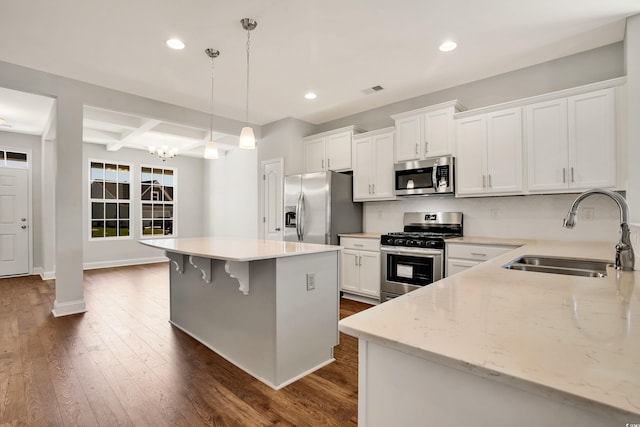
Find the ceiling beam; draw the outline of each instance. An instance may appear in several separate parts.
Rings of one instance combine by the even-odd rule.
[[[134,129],[123,134],[119,141],[110,143],[106,147],[107,151],[117,151],[123,147],[126,143],[132,139],[137,137],[154,128],[162,121],[151,119],[145,119],[142,123],[138,128]]]

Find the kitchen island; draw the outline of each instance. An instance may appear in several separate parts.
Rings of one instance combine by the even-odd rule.
[[[339,246],[233,238],[178,238],[144,240],[139,243],[164,250],[170,261],[170,322],[246,372],[277,390],[333,361],[333,347],[338,344],[339,294]]]
[[[640,272],[619,272],[609,267],[606,278],[591,278],[503,269],[503,265],[522,255],[543,255],[600,259],[613,259],[613,244],[575,242],[571,243],[533,241],[484,263],[428,286],[342,320],[339,325],[340,331],[359,338],[359,425],[371,427],[392,425],[415,426],[431,425],[444,426],[474,425],[481,426],[623,426],[628,423],[640,423],[640,288]]]

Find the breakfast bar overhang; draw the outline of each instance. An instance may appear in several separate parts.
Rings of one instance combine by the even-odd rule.
[[[339,290],[339,264],[340,246],[335,246],[235,238],[176,238],[143,240],[142,244],[164,250],[170,261],[170,322],[229,361],[274,389],[279,389],[333,361],[333,347],[338,344]]]

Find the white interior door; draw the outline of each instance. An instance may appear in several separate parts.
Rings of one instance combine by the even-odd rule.
[[[0,276],[28,274],[29,245],[28,195],[28,170],[1,168],[0,173]]]
[[[262,192],[263,196],[263,236],[265,240],[282,240],[283,236],[283,168],[282,159],[277,159],[262,162],[263,186]]]

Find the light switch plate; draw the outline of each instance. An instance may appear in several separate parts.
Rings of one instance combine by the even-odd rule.
[[[307,273],[306,276],[306,281],[307,291],[310,291],[315,289],[315,273]]]

